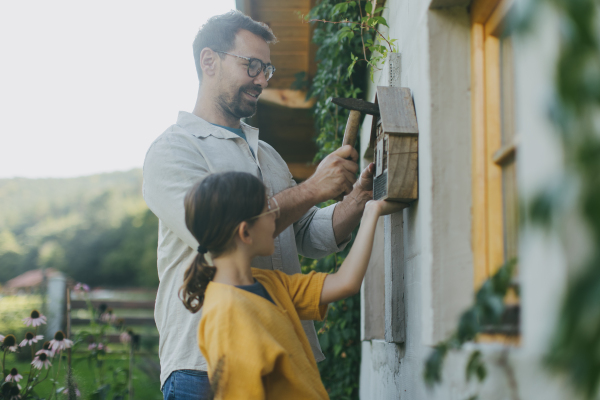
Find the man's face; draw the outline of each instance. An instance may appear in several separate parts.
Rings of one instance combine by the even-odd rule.
[[[248,61],[234,56],[220,54],[222,55],[218,77],[217,91],[218,89],[217,102],[223,110],[239,119],[252,116],[256,112],[258,97],[262,91],[268,85],[262,70],[254,79],[248,75]],[[236,36],[234,48],[227,52],[241,56],[260,59],[264,64],[271,63],[269,45],[260,37],[245,30],[240,30]]]

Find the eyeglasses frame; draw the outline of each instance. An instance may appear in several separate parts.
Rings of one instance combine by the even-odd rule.
[[[254,78],[262,72],[265,77],[266,81],[269,81],[273,76],[276,70],[276,68],[270,63],[264,64],[261,59],[255,58],[247,57],[234,54],[222,51],[215,51],[216,53],[220,53],[236,57],[248,61],[247,73],[249,77]],[[256,75],[252,76],[250,73],[250,66],[255,59],[262,65]],[[273,69],[270,77],[266,76],[267,67],[271,66]]]
[[[254,220],[259,218],[265,215],[270,215],[268,214],[276,213],[276,217],[275,215],[276,221],[280,216],[280,208],[277,201],[274,197],[269,197],[267,201],[268,211],[265,212],[257,215],[248,219],[242,222],[246,222]],[[236,227],[232,233],[232,237],[236,235],[236,233],[238,230],[241,223],[236,226]],[[276,204],[275,208],[271,209],[271,200]]]

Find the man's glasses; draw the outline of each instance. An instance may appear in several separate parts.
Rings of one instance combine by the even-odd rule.
[[[276,69],[271,63],[267,64],[263,63],[260,59],[241,56],[221,51],[216,51],[216,52],[236,57],[248,61],[248,67],[247,72],[249,77],[253,78],[257,76],[262,71],[264,74],[266,80],[269,81],[273,75]]]

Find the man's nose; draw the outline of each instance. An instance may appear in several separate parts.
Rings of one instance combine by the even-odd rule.
[[[253,83],[260,86],[263,89],[267,87],[268,86],[268,82],[265,76],[264,71],[262,71],[254,78]]]

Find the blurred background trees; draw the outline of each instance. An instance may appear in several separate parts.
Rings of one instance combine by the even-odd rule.
[[[91,286],[134,286],[157,287],[156,254],[158,227],[158,220],[148,209],[142,197],[142,174],[140,169],[124,172],[119,172],[67,179],[0,179],[0,285],[28,270],[40,268],[55,268],[77,281],[85,282]]]

